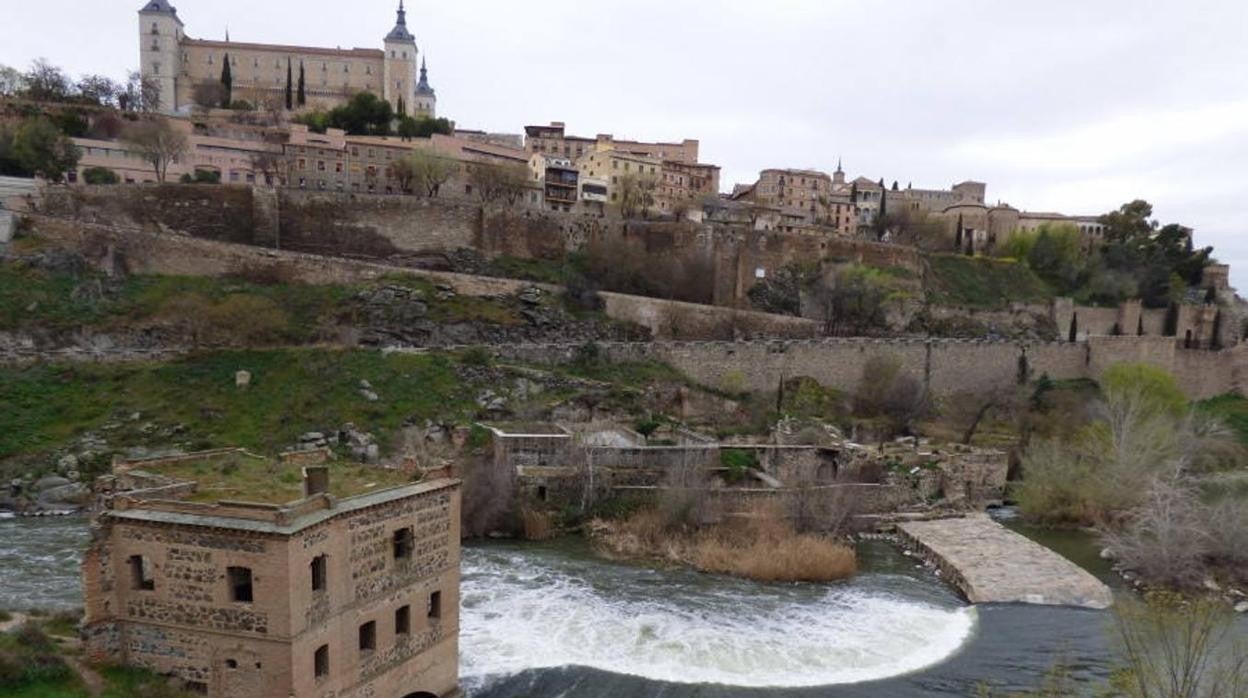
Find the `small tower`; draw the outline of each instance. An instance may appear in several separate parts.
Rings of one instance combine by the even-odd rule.
[[[403,113],[411,114],[413,108],[413,100],[417,78],[417,47],[414,37],[407,28],[404,1],[400,0],[395,26],[385,38],[384,81],[383,96],[397,112],[401,104]]]
[[[184,36],[182,23],[175,8],[166,0],[149,0],[139,12],[140,72],[144,77],[153,79],[159,86],[160,110],[171,113],[177,110],[177,76],[181,71],[181,42]]]
[[[838,157],[838,161],[836,171],[834,172],[832,181],[834,190],[838,190],[844,188],[846,181],[840,157]]]
[[[422,57],[419,81],[416,87],[413,105],[413,115],[431,118],[437,118],[437,99],[435,90],[431,87],[428,81],[427,68],[424,58]]]

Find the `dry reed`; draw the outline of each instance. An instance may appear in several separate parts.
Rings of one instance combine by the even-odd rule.
[[[662,513],[653,509],[642,510],[626,520],[617,522],[597,522],[595,540],[606,552],[619,557],[658,559],[695,568],[703,572],[731,575],[764,582],[824,582],[844,579],[856,573],[856,557],[853,548],[826,536],[799,533],[775,507],[761,506],[716,525],[693,528],[669,526]]]

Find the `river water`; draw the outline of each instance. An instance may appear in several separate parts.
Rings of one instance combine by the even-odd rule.
[[[1055,661],[1067,662],[1082,680],[1096,681],[1109,673],[1108,615],[1101,612],[1021,606],[969,606],[931,574],[887,544],[871,542],[859,546],[861,573],[848,582],[826,585],[766,585],[678,570],[657,570],[600,560],[579,540],[537,544],[494,543],[464,548],[460,654],[463,681],[472,698],[569,697],[598,698],[656,696],[675,698],[850,696],[967,696],[982,682],[1014,691],[1033,687]],[[0,519],[0,608],[63,608],[81,605],[78,564],[88,534],[82,518],[59,519]]]

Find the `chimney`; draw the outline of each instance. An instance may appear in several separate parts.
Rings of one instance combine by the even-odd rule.
[[[325,466],[307,466],[302,469],[303,477],[303,493],[305,498],[311,497],[320,494],[328,494],[329,490],[329,468]]]

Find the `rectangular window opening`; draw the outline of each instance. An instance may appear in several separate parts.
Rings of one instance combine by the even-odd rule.
[[[411,527],[396,530],[393,535],[393,551],[395,560],[407,560],[411,558],[414,550],[414,534]]]
[[[251,568],[242,567],[228,567],[227,574],[231,601],[242,603],[251,603],[253,599],[253,581]]]
[[[151,591],[155,589],[155,583],[153,578],[151,565],[145,557],[141,555],[136,555],[129,558],[129,564],[131,569],[132,583],[132,589],[137,590]]]
[[[362,652],[369,652],[376,649],[376,624],[373,620],[359,626],[358,637],[359,650]]]
[[[427,617],[431,619],[440,619],[442,616],[442,598],[441,591],[434,591],[429,595],[428,612]]]
[[[314,674],[315,678],[320,679],[327,677],[329,673],[329,650],[328,645],[323,645],[315,651],[314,658]]]
[[[396,635],[405,635],[410,634],[410,606],[402,606],[395,611],[395,631]]]
[[[310,566],[312,590],[315,592],[320,591],[325,591],[327,587],[327,556],[322,555],[313,559]]]

